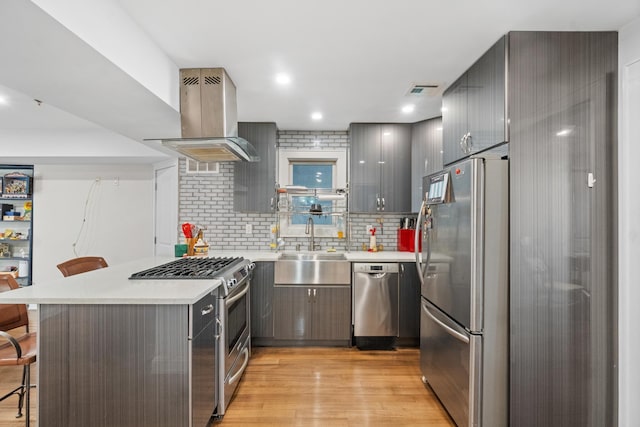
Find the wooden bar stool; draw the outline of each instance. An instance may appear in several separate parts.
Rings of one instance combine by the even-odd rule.
[[[29,323],[26,304],[0,304],[0,366],[23,366],[22,383],[13,390],[0,398],[0,402],[13,395],[18,395],[18,412],[15,418],[22,417],[22,409],[26,399],[26,416],[25,425],[29,427],[30,423],[30,375],[30,365],[36,361],[36,333],[29,333],[28,328]],[[8,291],[20,287],[14,278],[8,275],[0,275],[0,292]],[[21,327],[25,327],[25,331],[22,335],[10,334],[6,332]]]

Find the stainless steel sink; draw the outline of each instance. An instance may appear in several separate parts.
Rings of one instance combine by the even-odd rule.
[[[325,285],[350,284],[351,280],[351,268],[350,263],[342,253],[315,253],[305,252],[303,253],[283,253],[275,263],[274,276],[274,281],[276,285]]]
[[[302,253],[281,253],[279,260],[307,261],[315,261],[338,260],[346,260],[346,256],[342,253],[333,253],[329,252],[325,253],[313,253],[306,252]]]

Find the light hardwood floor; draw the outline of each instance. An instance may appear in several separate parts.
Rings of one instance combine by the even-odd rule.
[[[221,427],[248,426],[359,426],[455,426],[429,388],[424,386],[420,380],[419,353],[417,349],[400,349],[393,351],[361,351],[354,348],[260,348],[254,348],[251,361],[241,381],[237,392],[223,420],[215,425]],[[0,403],[0,427],[24,427],[24,418],[15,418],[18,397],[12,397]],[[20,382],[21,367],[0,368],[0,396]],[[36,426],[37,389],[32,389],[32,425]],[[32,368],[32,383],[37,380],[37,362]]]
[[[399,349],[395,351],[360,351],[354,348],[254,348],[252,359],[239,386],[237,393],[220,426],[446,426],[454,425],[429,388],[424,386],[420,380],[419,349]]]

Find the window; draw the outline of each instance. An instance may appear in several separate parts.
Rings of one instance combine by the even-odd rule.
[[[219,173],[219,162],[200,162],[187,158],[186,161],[186,174],[204,174]]]
[[[278,182],[281,188],[291,185],[325,189],[346,188],[346,178],[347,172],[346,165],[347,157],[346,150],[320,151],[283,150],[279,150],[278,167]],[[309,217],[307,213],[288,215],[280,215],[280,235],[285,236],[304,236],[305,227]],[[344,202],[338,202],[330,200],[319,201],[314,197],[291,195],[291,206],[286,207],[293,212],[308,212],[312,203],[320,203],[323,212],[331,212],[336,203],[341,203],[344,210]],[[314,215],[315,233],[317,237],[331,237],[337,235],[336,217],[328,215]]]
[[[318,162],[314,161],[304,162],[297,162],[295,161],[290,164],[293,185],[310,188],[329,189],[333,188],[335,162]],[[312,204],[320,204],[323,212],[331,212],[332,206],[332,201],[319,201],[317,198],[308,196],[293,196],[292,201],[294,211],[309,211]],[[316,225],[331,225],[331,217],[319,215],[314,217],[314,221]],[[292,224],[306,224],[309,215],[293,215],[291,221]]]

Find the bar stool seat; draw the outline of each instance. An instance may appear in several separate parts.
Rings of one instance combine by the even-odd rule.
[[[103,257],[91,256],[87,256],[85,257],[78,257],[64,262],[57,265],[57,267],[62,273],[64,277],[66,277],[102,268],[109,267],[106,261]]]
[[[22,408],[26,405],[25,411],[26,415],[25,426],[30,427],[30,391],[31,387],[30,380],[30,367],[36,360],[37,344],[36,333],[28,333],[28,314],[25,304],[0,304],[0,366],[23,366],[22,384],[0,398],[0,402],[13,395],[18,395],[18,409],[17,418],[22,416]],[[8,275],[1,275],[0,280],[0,292],[9,291],[20,287],[14,278]],[[21,334],[7,332],[20,327],[25,327],[25,332]]]

